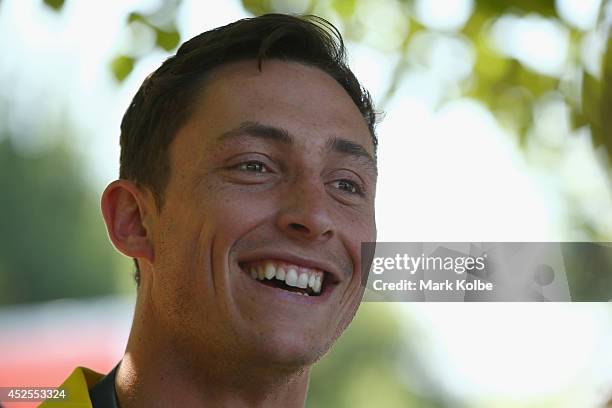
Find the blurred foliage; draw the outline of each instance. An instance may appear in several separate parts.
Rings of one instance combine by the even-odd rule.
[[[65,0],[43,0],[44,4],[56,11],[57,11],[61,10],[64,5]]]
[[[134,67],[135,59],[131,57],[123,55],[118,55],[111,63],[111,69],[116,79],[120,82],[124,80],[132,71]]]
[[[126,19],[126,28],[132,43],[137,43],[137,37],[147,35],[142,32],[150,33],[154,39],[153,43],[130,50],[119,55],[112,61],[110,66],[115,78],[118,82],[122,82],[131,72],[136,62],[142,57],[155,48],[168,52],[172,51],[179,45],[181,38],[176,23],[176,13],[181,1],[179,0],[167,0],[160,3],[159,7],[151,13],[131,12]]]
[[[137,22],[141,23],[150,28],[155,32],[155,38],[156,36],[155,45],[166,51],[170,51],[177,47],[180,40],[180,36],[174,23],[166,24],[166,27],[153,23],[156,21],[156,17],[159,13],[166,12],[162,7],[159,10],[152,14],[146,15],[140,14],[142,13],[133,12],[128,15],[128,24],[132,24]]]
[[[461,82],[461,93],[449,92],[445,99],[461,96],[472,97],[484,103],[497,117],[501,124],[517,134],[520,143],[524,146],[530,130],[533,126],[535,106],[547,95],[556,92],[563,93],[570,108],[575,128],[587,125],[591,130],[594,148],[601,146],[607,151],[608,157],[612,157],[612,131],[606,119],[611,115],[612,91],[609,78],[612,73],[612,53],[609,46],[605,54],[601,78],[595,78],[585,70],[578,51],[586,33],[563,21],[558,14],[555,0],[532,1],[528,0],[475,0],[473,11],[464,25],[454,30],[436,30],[427,27],[415,17],[415,0],[383,0],[375,3],[379,9],[389,8],[406,16],[394,34],[404,38],[388,40],[388,43],[400,44],[398,51],[401,55],[394,72],[391,84],[379,102],[379,107],[384,110],[385,105],[394,94],[406,73],[414,63],[414,56],[409,52],[413,38],[424,32],[436,32],[466,40],[475,52],[475,62],[472,74]],[[570,35],[569,53],[567,68],[576,68],[576,75],[570,79],[544,74],[526,66],[517,59],[503,54],[491,44],[491,26],[502,16],[536,16],[552,20],[566,28]],[[384,31],[384,25],[370,26],[364,19],[364,13],[359,13],[360,8],[372,7],[373,1],[338,0],[281,1],[262,0],[242,0],[243,7],[253,15],[275,12],[315,13],[338,23],[345,39],[361,43],[374,29]],[[180,38],[175,24],[176,10],[181,4],[180,0],[161,1],[157,11],[147,15],[136,12],[130,14],[127,24],[141,23],[155,31],[156,47],[169,51],[178,45]],[[113,60],[111,66],[116,78],[121,81],[129,75],[133,66],[142,55],[122,55]],[[388,52],[389,44],[379,43],[372,45]],[[584,225],[585,230],[596,231],[592,226]],[[156,21],[163,21],[165,25],[161,26]],[[165,13],[164,19],[158,17]]]
[[[600,134],[594,133],[594,140],[598,143],[602,144],[606,147],[611,164],[612,162],[612,126],[610,123],[612,116],[612,38],[608,37],[603,62],[603,77],[601,81],[601,86],[602,90],[600,98],[594,99],[597,104],[593,107],[600,115],[598,124],[599,124],[597,131],[602,133]],[[589,107],[584,104],[588,104],[590,100],[589,95],[584,95],[582,99],[583,103],[583,111],[587,112]],[[589,121],[589,123],[594,123],[594,121]]]
[[[381,303],[363,303],[356,317],[344,334],[333,347],[331,352],[312,368],[307,404],[307,408],[322,408],[333,407],[342,408],[399,407],[437,408],[448,407],[462,407],[459,401],[448,401],[443,391],[435,388],[435,381],[427,381],[427,373],[419,369],[417,364],[418,358],[403,338],[402,328],[387,304]],[[408,371],[418,370],[416,376],[429,387],[420,392],[409,388],[409,382],[404,379]],[[404,360],[408,364],[401,364]]]
[[[587,125],[591,128],[594,147],[602,146],[607,151],[608,157],[612,157],[612,130],[605,119],[611,114],[612,92],[609,77],[612,73],[612,53],[609,46],[604,58],[602,78],[595,78],[583,69],[578,50],[585,33],[563,22],[557,13],[554,0],[533,1],[529,0],[475,0],[473,12],[465,24],[453,32],[445,33],[467,39],[475,51],[475,62],[472,75],[463,82],[462,95],[476,98],[485,104],[498,118],[500,123],[515,130],[523,146],[533,122],[534,107],[543,96],[552,92],[564,90],[561,78],[540,73],[522,64],[519,60],[502,54],[491,45],[490,28],[500,16],[538,16],[551,19],[562,24],[570,33],[570,54],[568,66],[577,68],[580,75],[572,79],[565,96],[572,109],[572,117],[576,128]],[[368,28],[357,9],[370,1],[342,0],[278,1],[264,0],[242,0],[243,7],[253,15],[276,12],[314,13],[340,23],[340,28],[346,40],[361,42],[369,33]],[[382,109],[396,90],[412,62],[408,51],[413,38],[420,33],[437,30],[429,29],[414,16],[415,0],[384,0],[377,3],[378,8],[399,6],[406,17],[403,30],[397,30],[398,35],[405,35],[399,40],[401,58],[397,63],[392,82],[380,103]],[[176,11],[182,0],[166,0],[160,2],[158,9],[150,15],[132,11],[127,20],[127,25],[141,23],[155,32],[155,46],[166,51],[174,50],[181,40],[176,25]],[[117,80],[121,83],[130,73],[134,65],[142,55],[131,55],[121,54],[112,61],[111,68]],[[580,98],[573,96],[574,90],[582,83]],[[385,44],[377,44],[381,48],[385,49]],[[449,95],[446,97],[456,97],[461,95]]]
[[[554,0],[533,1],[529,0],[475,0],[473,12],[466,23],[456,31],[448,34],[460,35],[469,40],[476,53],[475,65],[472,76],[465,81],[464,95],[473,97],[485,103],[502,123],[515,128],[523,144],[533,121],[533,109],[539,98],[547,93],[562,90],[561,79],[534,71],[516,59],[502,54],[491,46],[488,31],[493,23],[503,15],[548,17],[562,24],[569,30],[571,39],[570,50],[577,50],[585,33],[563,22],[557,13]],[[582,74],[569,86],[575,88],[582,82],[581,97],[576,100],[571,91],[567,92],[567,101],[572,108],[572,116],[576,127],[588,125],[591,129],[594,146],[603,146],[612,158],[612,130],[605,118],[609,117],[612,107],[612,90],[609,79],[612,74],[612,52],[609,43],[603,59],[602,78],[595,78],[583,69],[578,51],[570,53],[569,66],[576,66]],[[276,12],[315,13],[338,22],[345,38],[354,41],[362,41],[367,32],[363,19],[357,12],[358,8],[370,1],[342,0],[279,1],[263,0],[242,0],[243,7],[253,15]],[[129,14],[126,22],[128,30],[133,24],[139,24],[151,30],[155,37],[154,47],[170,52],[176,48],[181,40],[176,21],[176,14],[182,0],[162,0],[155,11],[147,14],[136,11]],[[406,36],[400,40],[402,58],[398,62],[393,80],[382,101],[382,109],[402,81],[402,75],[410,64],[410,57],[407,52],[412,39],[419,33],[430,30],[414,17],[415,0],[385,0],[377,2],[379,8],[391,7],[398,4],[407,17],[404,22],[406,30],[397,30]],[[116,79],[121,82],[128,76],[139,59],[152,50],[144,48],[127,53],[122,53],[111,61],[110,67]],[[49,7],[59,11],[64,4],[64,0],[43,0]]]
[[[498,16],[511,11],[522,13],[537,13],[544,16],[556,17],[555,4],[555,0],[541,0],[537,1],[527,0],[497,0],[493,1],[487,0],[475,0],[476,9],[479,11],[490,16]]]
[[[118,291],[115,276],[118,257],[108,242],[98,208],[98,201],[86,180],[81,178],[81,168],[75,160],[73,151],[60,144],[37,154],[24,154],[15,149],[10,137],[5,132],[0,138],[0,163],[5,171],[0,171],[0,207],[2,211],[0,222],[0,304],[7,304],[48,300],[67,297],[78,298],[102,295]]]

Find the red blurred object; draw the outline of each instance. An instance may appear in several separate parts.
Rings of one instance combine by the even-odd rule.
[[[103,374],[110,371],[123,355],[129,332],[134,300],[115,297],[84,301],[62,301],[39,305],[20,306],[0,310],[0,359],[2,366],[0,373],[0,387],[58,387],[77,366],[85,366]],[[40,403],[9,403],[1,400],[2,407],[17,408],[35,407]]]

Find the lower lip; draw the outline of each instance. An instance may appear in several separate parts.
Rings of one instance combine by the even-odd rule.
[[[251,277],[245,270],[238,266],[243,273],[246,279],[252,283],[254,287],[256,287],[262,291],[262,296],[273,296],[282,301],[291,302],[302,304],[313,305],[321,304],[327,301],[334,289],[333,285],[328,285],[318,296],[306,296],[286,290],[261,284],[259,281]]]

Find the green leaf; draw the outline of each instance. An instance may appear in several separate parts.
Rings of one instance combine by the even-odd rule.
[[[612,160],[612,126],[610,118],[612,117],[612,41],[612,37],[608,31],[608,38],[606,50],[602,60],[603,65],[602,68],[602,80],[599,111],[601,123],[601,135],[598,140],[593,132],[593,139],[605,145],[609,159]]]
[[[571,121],[572,127],[573,129],[577,129],[585,126],[590,125],[590,124],[586,116],[582,114],[579,110],[580,109],[572,108],[571,111]],[[566,104],[567,102],[569,106],[569,101],[568,103],[566,99]]]
[[[500,15],[509,12],[514,12],[522,15],[532,13],[536,13],[546,17],[557,17],[555,5],[555,0],[497,0],[493,1],[489,0],[475,0],[476,9],[496,15]]]
[[[43,0],[44,4],[46,5],[55,11],[60,11],[64,5],[65,1],[63,0]]]
[[[508,58],[502,55],[495,50],[488,44],[488,40],[482,36],[478,36],[474,42],[476,53],[476,59],[474,69],[479,79],[493,83],[504,79],[512,67],[512,61]]]
[[[115,77],[118,82],[122,82],[133,70],[135,61],[133,57],[126,56],[124,55],[120,55],[115,58],[111,63],[111,69]]]
[[[180,41],[180,36],[178,31],[174,30],[170,31],[166,31],[156,28],[156,45],[161,48],[167,51],[170,51],[176,48]]]
[[[139,22],[141,22],[147,25],[149,25],[148,21],[145,18],[142,14],[135,12],[131,12],[128,16],[128,23]]]
[[[463,33],[475,41],[486,41],[486,36],[483,36],[483,29],[499,15],[492,14],[491,10],[485,10],[478,8],[476,8],[462,29]]]
[[[272,12],[272,9],[268,0],[242,0],[242,4],[245,9],[250,13],[256,16]]]
[[[557,78],[540,74],[528,68],[521,64],[518,64],[514,72],[514,80],[516,84],[524,87],[529,90],[530,93],[536,97],[540,96],[551,91],[558,89],[559,81]]]
[[[585,72],[583,76],[581,104],[581,108],[580,112],[590,124],[592,128],[601,128],[601,95],[602,87],[599,80]]]
[[[351,18],[355,12],[357,0],[333,0],[332,5],[333,9],[339,14],[341,18],[345,20]]]

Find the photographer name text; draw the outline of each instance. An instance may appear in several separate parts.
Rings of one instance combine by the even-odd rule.
[[[375,280],[373,283],[374,290],[379,291],[489,291],[493,290],[493,284],[490,282],[485,282],[479,279],[467,281],[469,280],[464,279],[437,281],[430,279],[424,280],[424,279],[417,282],[408,280],[402,280],[395,282],[385,282],[381,280]]]

